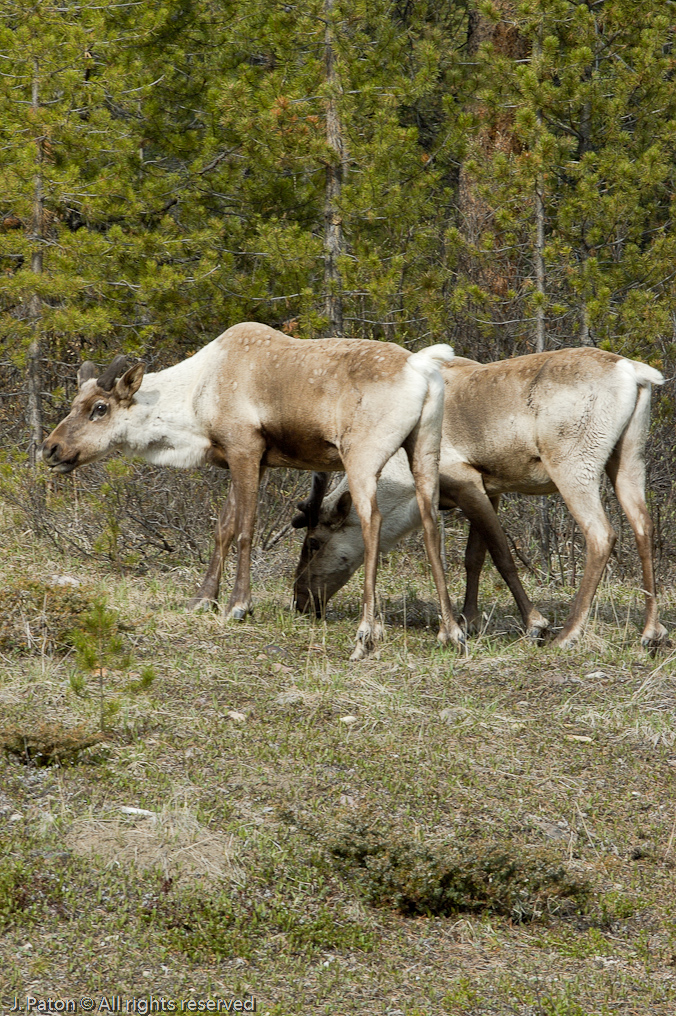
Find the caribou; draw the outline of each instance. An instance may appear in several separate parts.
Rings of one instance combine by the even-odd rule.
[[[444,365],[445,402],[440,461],[440,507],[459,507],[470,522],[465,558],[466,590],[462,614],[471,629],[479,621],[478,596],[479,579],[487,548],[514,596],[529,636],[542,637],[550,625],[529,600],[519,580],[509,546],[497,516],[500,495],[508,491],[537,496],[559,492],[584,536],[587,551],[584,573],[565,624],[553,642],[567,649],[580,638],[598,584],[617,539],[601,503],[601,480],[605,471],[633,530],[642,567],[645,619],[641,642],[649,649],[667,641],[667,631],[658,619],[653,560],[653,527],[645,502],[645,447],[649,425],[651,385],[662,385],[664,377],[651,366],[588,346],[528,355],[485,365],[459,357]],[[309,498],[298,506],[302,513],[293,521],[296,528],[308,527],[296,573],[294,589],[297,609],[321,614],[332,595],[344,585],[362,561],[363,549],[355,522],[349,481],[343,480],[321,503],[326,487],[325,478],[316,478]],[[411,477],[404,457],[396,454],[384,468],[377,490],[382,514],[381,549],[384,553],[420,524]]]
[[[346,471],[355,511],[360,519],[365,567],[362,615],[352,659],[364,659],[382,635],[375,616],[375,588],[381,521],[376,492],[380,471],[394,453],[403,448],[410,469],[427,551],[441,606],[440,643],[464,644],[464,633],[453,616],[442,564],[436,516],[438,497],[438,461],[443,411],[443,383],[438,366],[454,357],[451,347],[439,344],[413,354],[392,343],[350,339],[298,340],[259,323],[236,324],[188,359],[160,372],[146,374],[144,362],[130,364],[120,356],[101,375],[92,362],[83,363],[78,374],[79,389],[70,412],[43,443],[42,456],[48,466],[63,474],[116,450],[157,464],[188,468],[207,463],[230,469],[230,492],[218,523],[216,541],[221,558],[235,538],[239,557],[234,585],[227,607],[228,617],[241,620],[251,611],[250,564],[259,483],[267,467],[286,466],[323,472]]]

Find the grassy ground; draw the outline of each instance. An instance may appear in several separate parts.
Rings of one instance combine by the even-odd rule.
[[[189,615],[181,607],[197,581],[197,570],[122,577],[33,545],[7,510],[2,518],[5,637],[0,660],[0,724],[4,741],[20,754],[0,754],[0,998],[74,998],[117,995],[180,1000],[255,996],[258,1012],[356,1014],[670,1014],[676,1012],[675,870],[676,839],[675,657],[647,658],[639,648],[640,605],[632,589],[605,584],[583,645],[572,654],[531,646],[520,638],[511,603],[492,572],[486,572],[481,599],[493,612],[465,658],[436,650],[431,586],[415,546],[390,557],[380,574],[387,639],[376,659],[349,665],[360,595],[355,580],[338,596],[326,625],[295,617],[289,608],[292,542],[278,567],[258,572],[255,621],[230,626],[218,615]],[[103,594],[121,639],[102,675],[79,670],[64,633]],[[570,589],[532,590],[540,607],[561,624]],[[105,740],[76,754],[77,738],[99,730],[103,719]],[[663,620],[676,631],[676,602],[664,596]],[[65,744],[61,765],[38,765],[60,744]],[[51,584],[53,575],[78,578],[77,590]],[[460,572],[451,568],[452,597],[460,599]],[[44,754],[27,764],[21,748]]]

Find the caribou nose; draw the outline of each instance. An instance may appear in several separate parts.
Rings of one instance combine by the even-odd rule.
[[[49,444],[47,440],[42,443],[41,453],[43,459],[47,464],[58,458],[60,450],[60,445],[56,442]]]
[[[311,614],[320,620],[323,616],[323,606],[321,598],[310,590],[299,590],[295,590],[294,604],[297,612],[304,614]]]
[[[296,585],[294,589],[294,607],[298,613],[305,614],[313,612],[312,598],[309,590],[300,586]]]

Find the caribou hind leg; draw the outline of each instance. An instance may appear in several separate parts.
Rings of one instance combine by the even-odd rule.
[[[606,468],[619,502],[631,524],[641,562],[645,600],[645,621],[641,641],[644,647],[654,649],[669,639],[667,629],[659,622],[653,559],[653,525],[645,501],[645,469],[644,448],[649,425],[650,392],[649,388],[639,388],[636,409],[628,426],[610,458]]]
[[[466,577],[466,588],[465,601],[462,612],[469,626],[477,623],[480,616],[478,605],[478,586],[487,548],[498,571],[510,590],[519,610],[527,636],[536,641],[541,640],[545,631],[549,628],[549,622],[531,602],[521,583],[506,537],[497,517],[499,495],[489,498],[485,491],[481,474],[472,467],[464,463],[455,463],[452,467],[444,470],[442,496],[449,496],[461,509],[470,522],[470,529],[465,557]]]
[[[562,630],[553,643],[562,648],[570,648],[578,641],[582,633],[595,593],[616,541],[616,535],[605,513],[600,497],[600,475],[585,476],[583,470],[574,467],[568,472],[545,462],[550,476],[557,486],[569,510],[580,528],[586,542],[586,560],[582,579],[577,593],[571,605],[568,617]]]
[[[445,645],[451,642],[458,646],[465,646],[465,635],[455,619],[448,592],[441,557],[440,538],[435,511],[439,500],[438,443],[435,439],[433,426],[429,426],[429,419],[439,410],[429,393],[419,422],[404,444],[415,483],[416,497],[421,518],[425,545],[440,603],[441,620],[438,641]]]

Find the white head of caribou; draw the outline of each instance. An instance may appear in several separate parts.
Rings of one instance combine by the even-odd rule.
[[[364,659],[380,635],[375,616],[375,587],[381,519],[376,496],[377,477],[394,452],[403,447],[411,470],[429,558],[441,606],[440,642],[462,644],[465,636],[453,617],[442,567],[435,515],[438,498],[438,465],[443,409],[443,383],[438,365],[453,359],[452,348],[440,344],[413,354],[392,343],[349,339],[297,340],[258,322],[234,325],[193,356],[165,370],[144,375],[144,364],[127,365],[118,359],[98,377],[92,364],[84,364],[79,375],[80,387],[70,412],[43,444],[44,462],[63,473],[115,451],[140,456],[153,463],[187,467],[210,463],[230,469],[232,485],[217,528],[217,545],[221,556],[236,538],[239,558],[235,583],[227,608],[229,616],[241,619],[251,610],[250,561],[259,483],[266,467],[282,466],[321,471],[346,471],[352,499],[361,523],[365,565],[363,608],[353,659]]]

